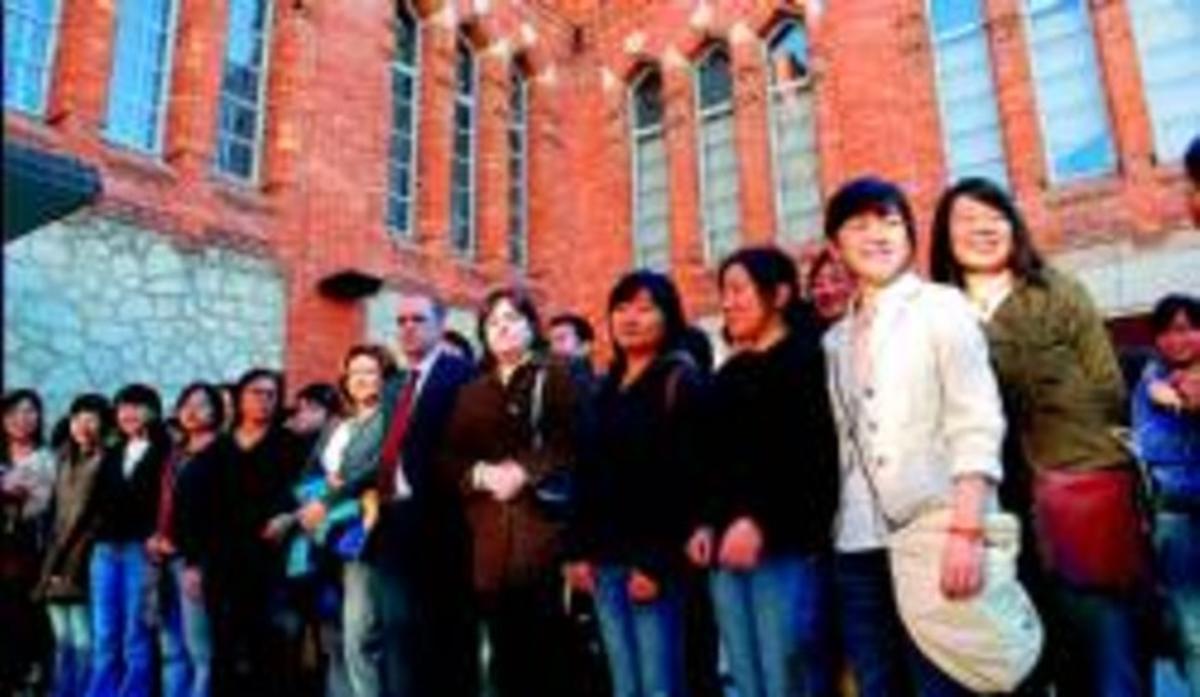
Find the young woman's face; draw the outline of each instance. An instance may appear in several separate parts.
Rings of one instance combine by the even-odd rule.
[[[206,432],[216,429],[218,425],[214,421],[215,409],[207,395],[201,390],[193,390],[180,405],[177,415],[181,429],[187,435]]]
[[[264,376],[252,381],[242,390],[240,400],[240,410],[243,421],[258,424],[268,424],[275,416],[281,397],[275,380]]]
[[[629,300],[615,306],[611,314],[610,321],[615,343],[628,354],[648,354],[656,352],[662,343],[665,333],[665,317],[645,289],[639,291]]]
[[[508,299],[502,299],[495,304],[485,321],[485,331],[488,347],[491,353],[501,359],[522,356],[529,350],[532,344],[533,332],[528,320]]]
[[[31,441],[39,428],[41,416],[34,402],[28,399],[22,399],[12,406],[3,416],[3,425],[7,438],[13,442],[25,443]]]
[[[91,450],[99,443],[101,427],[101,420],[99,415],[90,411],[81,411],[71,416],[69,423],[69,434],[76,446],[82,450]]]
[[[1186,314],[1180,310],[1175,316],[1165,330],[1155,337],[1155,344],[1162,357],[1168,364],[1178,367],[1187,366],[1200,361],[1200,327],[1194,326],[1190,323]]]
[[[881,212],[867,211],[848,218],[836,235],[837,248],[847,268],[858,281],[876,286],[886,285],[904,271],[909,265],[913,251],[902,215],[896,211]]]
[[[144,432],[150,421],[151,416],[149,408],[143,405],[127,403],[119,403],[117,407],[116,418],[118,428],[125,437],[132,437],[140,435]]]
[[[967,195],[957,197],[952,205],[949,220],[951,251],[955,259],[966,272],[978,274],[999,273],[1007,268],[1012,257],[1014,245],[1014,233],[1012,225],[1000,211]]]
[[[378,400],[381,392],[383,381],[383,371],[378,361],[372,355],[360,354],[351,359],[346,367],[346,391],[353,403],[360,407],[372,404]]]
[[[765,303],[747,270],[740,264],[734,264],[727,269],[722,277],[720,291],[722,311],[725,329],[731,341],[736,344],[744,344],[753,343],[766,332],[778,313],[777,309]]]
[[[843,316],[850,298],[853,294],[854,284],[844,266],[839,260],[832,258],[824,262],[812,279],[811,296],[818,314],[826,321],[833,321]]]

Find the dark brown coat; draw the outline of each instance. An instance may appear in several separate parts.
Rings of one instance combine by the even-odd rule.
[[[560,560],[562,524],[546,515],[533,494],[539,481],[561,468],[574,468],[579,395],[565,363],[537,361],[519,367],[505,386],[493,370],[479,376],[459,392],[447,432],[446,449],[439,471],[445,485],[457,487],[464,497],[466,512],[472,534],[473,575],[477,591],[493,592],[507,586],[533,582],[549,573]],[[529,472],[530,482],[514,500],[502,504],[488,493],[475,490],[471,483],[471,469],[479,462],[497,463],[511,457]],[[537,372],[545,371],[542,414],[536,439],[531,412]]]
[[[88,583],[88,564],[95,539],[96,527],[86,512],[100,471],[101,453],[87,460],[74,461],[65,449],[60,457],[54,492],[54,519],[49,549],[44,559],[41,578],[35,593],[39,598],[54,602],[81,602],[86,600]]]

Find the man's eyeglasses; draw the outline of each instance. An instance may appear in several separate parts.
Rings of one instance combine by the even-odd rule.
[[[428,316],[417,314],[408,314],[406,315],[398,315],[396,319],[398,325],[412,324],[413,325],[422,325],[428,322],[429,320]]]

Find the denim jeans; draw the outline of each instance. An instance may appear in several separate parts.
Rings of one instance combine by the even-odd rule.
[[[47,607],[55,644],[54,663],[53,697],[82,697],[86,694],[91,670],[91,620],[88,606],[85,602],[71,603],[50,602]]]
[[[785,697],[834,695],[832,661],[832,640],[828,611],[829,584],[827,560],[819,557],[777,556],[765,560],[752,571],[715,570],[711,575],[710,583],[718,628],[739,697]]]
[[[162,697],[208,697],[210,690],[212,655],[212,637],[207,608],[203,599],[192,599],[183,592],[182,578],[185,566],[182,559],[174,559],[164,570],[168,576],[161,590],[161,618],[160,637],[162,668]]]
[[[1155,541],[1159,578],[1166,593],[1169,606],[1177,621],[1184,663],[1184,672],[1192,697],[1200,697],[1200,513],[1158,512],[1155,534]]]
[[[346,563],[343,572],[343,628],[342,637],[345,654],[345,666],[354,697],[408,697],[416,694],[414,658],[417,654],[414,628],[417,610],[410,580],[401,575],[367,562],[354,561]]]
[[[655,601],[644,603],[634,602],[626,591],[631,568],[619,565],[602,565],[597,567],[595,604],[602,638],[610,668],[614,697],[679,697],[683,694],[684,678],[682,627],[682,600],[677,586],[669,581],[660,580],[661,594]]]
[[[971,691],[959,685],[930,662],[912,642],[903,626],[896,607],[890,568],[886,550],[837,554],[835,561],[835,574],[844,648],[860,697],[889,697],[893,695],[915,694],[919,697],[952,697],[972,695]]]
[[[93,667],[89,692],[89,697],[147,697],[151,694],[153,681],[152,666],[153,645],[152,630],[147,621],[149,592],[148,561],[142,541],[116,543],[102,542],[95,546],[89,569],[93,627]]]
[[[1151,692],[1151,655],[1147,604],[1135,594],[1114,593],[1080,589],[1052,576],[1049,580],[1051,606],[1047,620],[1047,646],[1050,651],[1052,679],[1058,697],[1148,697]]]

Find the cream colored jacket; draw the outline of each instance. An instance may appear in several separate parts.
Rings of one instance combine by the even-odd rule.
[[[825,336],[831,398],[838,427],[842,477],[841,503],[836,538],[839,551],[857,551],[883,547],[889,525],[904,524],[924,509],[951,503],[954,478],[979,473],[994,481],[1001,480],[1001,446],[1005,425],[997,383],[990,364],[985,336],[967,300],[957,289],[924,281],[909,272],[881,292],[865,346],[869,352],[867,378],[861,386],[855,378],[851,328],[855,320],[855,308]],[[876,506],[870,487],[873,482],[882,511]]]

